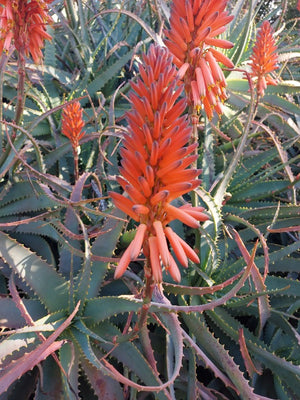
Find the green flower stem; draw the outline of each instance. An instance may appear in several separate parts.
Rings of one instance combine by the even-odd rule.
[[[17,96],[17,100],[15,118],[15,123],[16,125],[20,125],[23,116],[25,101],[26,96],[25,95],[25,59],[23,55],[19,53],[18,60],[18,75]],[[16,135],[17,129],[13,127],[13,134],[12,141],[14,141]]]
[[[3,54],[0,61],[0,121],[4,120],[3,119],[3,90],[4,74],[6,65],[9,58],[9,55],[4,53]],[[1,152],[4,146],[4,135],[2,127],[2,121],[0,124],[0,152]]]
[[[79,177],[79,170],[78,161],[79,163],[78,151],[77,146],[74,146],[73,149],[74,165],[74,178],[76,183]]]
[[[237,149],[234,156],[231,161],[228,167],[227,171],[224,175],[224,177],[220,183],[215,195],[215,201],[218,206],[221,207],[223,202],[227,187],[234,173],[243,154],[244,149],[246,145],[249,134],[250,129],[255,116],[255,97],[252,83],[250,78],[248,78],[251,95],[248,115],[243,135],[242,136]]]
[[[139,318],[137,325],[138,327],[139,336],[142,348],[145,356],[152,368],[158,376],[157,366],[156,368],[156,362],[151,344],[147,323],[148,314],[153,292],[154,287],[154,283],[151,275],[150,277],[146,277],[146,281],[145,288],[143,296],[143,306]],[[146,271],[147,269],[147,265],[150,265],[150,260],[146,260]]]

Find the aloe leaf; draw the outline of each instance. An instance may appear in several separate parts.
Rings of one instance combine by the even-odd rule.
[[[255,366],[249,354],[245,340],[243,330],[243,328],[239,328],[239,341],[240,351],[248,374],[252,379],[255,373],[261,375],[263,370],[259,367]]]
[[[29,234],[17,233],[17,230],[15,230],[10,232],[11,237],[16,239],[20,242],[26,247],[30,249],[44,260],[51,265],[55,265],[55,258],[51,247],[46,239],[40,236],[41,232],[34,236],[31,231]],[[22,225],[26,225],[23,222]],[[46,223],[43,221],[44,225]]]
[[[195,351],[192,347],[192,346],[187,349],[187,357],[189,365],[188,370],[188,384],[186,392],[187,394],[187,398],[196,398],[197,388],[197,379],[196,370],[197,366],[196,361],[196,351]],[[184,335],[185,331],[183,334]]]
[[[275,376],[274,378],[274,382],[276,390],[277,395],[280,400],[289,400],[292,398],[296,398],[297,394],[297,393],[293,391],[288,389],[281,378],[279,377],[281,376]]]
[[[293,103],[278,95],[268,95],[266,94],[263,99],[264,99],[264,102],[270,104],[270,105],[278,107],[288,113],[290,113],[298,115],[300,114],[300,108],[297,104]]]
[[[245,219],[250,220],[262,221],[262,219],[266,219],[270,221],[274,216],[279,205],[271,204],[267,202],[260,202],[253,205],[257,208],[240,207],[233,205],[229,204],[224,206],[224,211],[229,212],[233,214],[238,214]],[[278,219],[282,219],[289,218],[291,219],[295,217],[299,214],[299,206],[295,205],[296,206],[290,205],[281,205],[278,214]]]
[[[183,314],[183,319],[187,325],[191,334],[195,335],[197,341],[209,358],[211,360],[215,363],[220,366],[234,384],[241,397],[244,398],[254,399],[256,398],[248,382],[244,377],[237,364],[233,360],[232,358],[222,345],[209,331],[202,319],[194,315]],[[226,380],[224,382],[226,385]]]
[[[6,205],[24,198],[31,197],[33,192],[40,193],[38,184],[36,182],[32,182],[29,185],[27,181],[12,182],[8,181],[2,196],[1,197],[1,202],[2,206]]]
[[[286,232],[296,232],[299,230],[300,222],[300,217],[296,217],[294,218],[288,218],[280,220],[277,219],[276,222],[267,228],[269,232],[275,233]]]
[[[93,321],[93,323],[98,323],[114,315],[121,314],[127,312],[138,312],[142,307],[142,302],[136,300],[132,298],[125,296],[111,296],[107,297],[103,297],[94,299],[87,300],[83,314],[83,317],[87,319],[87,321]]]
[[[270,272],[296,272],[299,268],[299,258],[293,257],[289,257],[288,260],[277,260],[273,262],[270,266]]]
[[[104,70],[92,81],[87,85],[86,89],[90,96],[93,96],[103,88],[111,79],[115,78],[115,77],[126,63],[132,58],[134,52],[135,51],[131,50],[125,54],[118,59],[115,63]]]
[[[270,181],[258,182],[252,184],[248,184],[248,187],[236,191],[232,191],[232,197],[230,202],[234,203],[235,202],[244,201],[248,202],[265,198],[276,193],[284,190],[291,186],[291,182],[288,180],[272,180],[274,181],[268,180]]]
[[[276,308],[272,308],[270,313],[269,322],[270,322],[280,329],[289,336],[289,340],[293,342],[294,345],[298,346],[299,340],[299,335],[298,333],[287,320],[288,317],[292,318],[292,313],[285,313],[275,309]],[[233,315],[239,314],[240,315],[252,315],[258,318],[258,311],[257,307],[255,303],[249,304],[253,296],[249,296],[248,305],[245,301],[234,300],[226,305],[233,311]],[[275,352],[275,347],[271,342],[270,346]],[[270,298],[274,292],[269,291]],[[280,288],[279,290],[275,291],[275,294],[280,292]],[[235,313],[235,311],[237,305],[237,309]]]
[[[24,326],[25,321],[12,299],[3,297],[0,297],[0,327],[3,328],[15,329]],[[23,299],[26,308],[34,320],[41,318],[45,314],[45,309],[39,301],[35,300]]]
[[[215,278],[217,282],[221,282],[228,277],[228,278],[234,274],[239,272],[241,268],[245,263],[243,259],[239,259],[238,261],[234,262],[227,263],[223,263],[223,268],[218,271],[218,275]],[[284,247],[279,250],[275,251],[269,253],[269,260],[270,264],[279,260],[283,259],[299,249],[300,247],[300,241],[291,244]],[[265,268],[264,267],[264,261],[265,263],[264,257],[256,257],[255,260],[256,265],[261,269]],[[267,276],[266,283],[274,278],[278,278],[280,277]],[[277,287],[270,287],[270,289],[274,289]],[[284,279],[282,280],[287,282]],[[268,283],[267,286],[268,289]]]
[[[205,222],[200,230],[205,240],[201,240],[201,250],[200,248],[201,263],[206,270],[209,275],[213,270],[215,270],[218,264],[219,260],[219,256],[217,246],[217,238],[219,234],[222,222],[222,219],[220,209],[218,205],[214,200],[214,199],[208,192],[201,188],[196,190],[195,190],[201,200],[205,203],[208,208],[208,213],[211,217],[211,219]],[[208,267],[208,259],[211,254],[212,258],[212,262]]]
[[[86,358],[82,358],[81,365],[87,378],[91,385],[94,392],[99,399],[103,400],[122,399],[123,397],[123,392],[120,385],[114,380],[110,377],[105,375],[98,369],[94,366],[88,362]]]
[[[5,205],[0,208],[0,217],[4,216],[15,215],[21,213],[23,213],[25,209],[27,212],[34,211],[38,211],[48,209],[57,205],[54,202],[46,196],[42,194],[38,195],[33,194],[33,196],[21,199],[12,203]]]
[[[56,242],[60,242],[60,236],[55,228],[49,223],[50,224],[45,224],[45,221],[31,221],[33,222],[28,222],[25,224],[19,222],[18,226],[14,227],[13,230],[15,233],[26,234],[31,234],[33,237],[34,241],[38,234],[39,235],[50,238],[51,239]],[[11,222],[12,218],[10,218]]]
[[[35,348],[39,342],[36,334],[32,332],[33,333],[19,333],[13,334],[8,337],[0,342],[0,362],[2,368],[10,364],[14,360],[21,357]]]
[[[52,167],[53,165],[64,157],[70,154],[71,147],[70,142],[62,138],[63,143],[59,145],[54,149],[50,152],[44,156],[44,161],[47,168],[48,169]],[[86,133],[82,139],[80,140],[80,144],[89,143],[87,142],[93,141],[99,138],[99,134],[95,133],[91,134]],[[63,106],[65,105],[61,105],[61,109]]]
[[[76,276],[81,266],[81,259],[70,253],[66,247],[64,246],[60,253],[60,257],[59,270],[63,275],[69,277],[71,273]],[[72,207],[68,207],[65,215],[64,226],[72,232],[78,235],[79,231],[79,216],[77,216],[76,211]],[[75,184],[70,197],[70,201],[74,202],[78,202],[82,200],[82,194],[84,185],[86,181],[91,174],[89,173],[83,173],[79,178]],[[69,239],[69,244],[76,249],[79,250],[81,249],[81,243],[77,240]],[[86,284],[89,285],[90,277],[85,274]],[[83,270],[80,272],[83,273]]]
[[[82,333],[92,338],[98,342],[101,343],[108,343],[104,338],[98,335],[88,328],[82,320],[83,319],[79,319],[72,325]]]
[[[239,23],[235,29],[239,29],[238,30],[242,28],[242,31],[236,39],[235,41],[236,45],[235,46],[228,54],[234,65],[237,66],[239,63],[243,55],[248,44],[251,32],[252,27],[253,9],[253,1],[251,0],[249,5],[248,6],[248,11],[249,9],[247,16],[243,18],[243,20],[239,22]]]
[[[155,374],[151,367],[147,361],[143,356],[135,345],[130,341],[123,341],[115,347],[111,355],[121,362],[131,371],[144,382],[148,385],[158,385],[158,379]],[[105,332],[105,337],[109,340],[113,337],[121,336],[120,330],[115,326],[108,322],[103,322],[95,327],[95,332],[100,335],[103,332]],[[112,350],[112,345],[100,344],[101,348],[103,348],[106,352]],[[155,394],[159,400],[166,400],[166,395],[162,392]],[[98,359],[102,357],[101,353],[94,345],[93,349]]]
[[[259,317],[260,325],[258,333],[259,337],[266,322],[270,315],[270,306],[268,296],[258,296]],[[257,246],[257,241],[253,251],[253,256],[250,255],[246,247],[237,231],[233,229],[233,234],[234,238],[243,257],[247,264],[250,262],[252,257],[254,258]],[[264,292],[266,288],[263,278],[260,273],[255,263],[254,262],[251,271],[251,276],[254,283],[255,289],[259,292]]]
[[[93,255],[108,257],[111,257],[116,247],[119,237],[124,226],[124,221],[114,219],[113,217],[123,218],[126,216],[122,212],[115,208],[110,214],[112,216],[107,218],[103,225],[102,230],[106,234],[102,234],[96,238],[93,244],[92,243],[91,251]],[[108,267],[108,263],[103,262],[99,261],[93,261],[92,266],[92,272],[89,290],[88,291],[87,298],[92,298],[97,296],[99,290],[102,282],[107,272]]]
[[[72,400],[76,400],[79,398],[78,389],[79,381],[78,383],[79,367],[79,359],[78,354],[75,350],[75,346],[71,341],[60,348],[59,353],[59,359],[62,367],[65,373],[61,373],[61,377],[63,384],[64,388],[64,392],[67,399]]]
[[[288,288],[286,293],[282,292],[279,292],[278,295],[285,295],[285,294],[289,296],[299,297],[300,295],[300,283],[299,281],[287,278],[283,278],[278,276],[272,276],[268,275],[265,282],[268,289],[274,290],[277,289],[281,289]]]
[[[162,41],[161,37],[152,30],[150,26],[143,21],[144,20],[140,18],[135,14],[129,11],[125,10],[120,10],[118,8],[114,9],[109,9],[102,12],[101,13],[102,15],[108,13],[118,13],[127,15],[141,25],[141,26],[153,40],[161,45],[163,44]]]
[[[61,378],[59,370],[53,358],[49,357],[42,362],[42,376],[40,376],[38,383],[36,386],[36,390],[34,400],[48,400],[61,399],[63,391],[63,387]]]
[[[248,350],[256,359],[266,365],[273,373],[277,374],[289,385],[299,392],[300,386],[300,371],[299,367],[273,354],[264,343],[252,335],[248,330],[244,329],[245,338]],[[238,341],[238,331],[239,325],[238,321],[231,317],[225,310],[219,308],[214,311],[209,311],[207,312],[209,316],[220,328],[223,332],[230,336],[233,340]]]
[[[226,83],[227,82],[228,89],[233,91],[236,92],[243,93],[247,93],[248,95],[249,89],[249,85],[248,80],[244,79],[234,79],[232,75],[227,79]]]
[[[298,81],[289,81],[285,80],[280,82],[275,86],[269,85],[266,90],[266,95],[277,95],[275,94],[282,95],[286,96],[285,95],[289,94],[291,95],[298,94],[300,90],[300,82]],[[283,54],[279,55],[282,59]],[[298,57],[300,57],[300,53],[298,53]]]
[[[47,309],[51,312],[55,311],[67,306],[68,302],[68,283],[55,271],[53,267],[48,264],[35,254],[21,244],[11,238],[6,234],[0,231],[0,255],[13,271],[18,275],[33,289]]]
[[[24,333],[12,333],[6,338],[0,342],[0,354],[1,364],[7,363],[6,359],[10,360],[11,357],[15,358],[20,357],[32,350],[34,348],[36,348],[37,342],[37,334],[33,332],[28,332]],[[61,325],[65,319],[65,312],[57,312],[59,313],[50,314],[35,321],[35,323],[39,326],[47,325],[52,326],[54,330]],[[28,303],[24,302],[26,305]],[[24,323],[21,325],[24,326]]]
[[[223,289],[231,284],[236,280],[237,280],[242,273],[241,271],[240,273],[232,277],[226,281],[218,285],[214,285],[209,287],[204,287],[186,286],[175,284],[163,283],[164,291],[178,295],[195,295],[202,296],[206,294],[212,294],[218,291]]]
[[[169,382],[173,384],[180,371],[183,355],[183,339],[180,324],[178,318],[176,314],[161,312],[163,313],[158,313],[158,316],[166,327],[168,332],[170,332],[168,336],[169,349],[174,357],[174,362],[167,358],[167,364],[169,373],[168,378]],[[169,300],[161,293],[156,286],[153,292],[153,300],[159,303],[167,304],[171,304]]]
[[[78,310],[79,303],[74,310],[68,318],[59,326],[55,332],[51,334],[48,338],[33,351],[23,356],[14,363],[7,366],[2,372],[0,376],[0,394],[6,391],[11,384],[22,375],[29,370],[31,370],[33,367],[46,358],[52,353],[59,349],[65,342],[64,340],[56,341],[58,337],[69,324]]]
[[[101,362],[96,355],[92,347],[88,336],[81,334],[79,331],[73,330],[74,338],[77,342],[84,356],[90,363],[104,374],[122,383],[127,384],[141,390],[144,386],[137,384],[119,373],[118,371],[107,362],[105,358],[101,357]],[[154,390],[159,388],[158,384],[156,387],[151,386],[147,387],[146,391]],[[165,397],[162,398],[165,399]]]
[[[0,161],[0,177],[1,179],[14,164],[17,160],[17,157],[15,152],[11,149],[10,149],[1,154]],[[24,145],[25,139],[22,135],[21,135],[16,138],[16,139],[14,143],[14,147],[17,152],[21,153],[21,150]]]
[[[247,158],[243,157],[243,161],[237,168],[228,189],[229,191],[237,189],[238,187],[242,187],[247,186],[249,178],[255,174],[256,177],[258,171],[265,165],[269,162],[275,159],[277,155],[277,151],[275,147],[260,153],[252,157]],[[289,147],[293,146],[295,139],[291,139],[286,141],[286,142],[282,144],[283,149],[287,150]]]

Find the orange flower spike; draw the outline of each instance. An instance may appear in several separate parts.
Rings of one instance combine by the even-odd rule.
[[[277,85],[277,80],[273,78],[271,74],[278,68],[277,64],[278,60],[277,48],[275,44],[275,39],[273,33],[272,27],[268,21],[264,21],[258,33],[257,37],[250,60],[251,71],[250,76],[256,80],[256,84],[257,92],[258,96],[264,96],[265,89],[267,88],[267,85]]]
[[[40,63],[42,59],[42,50],[45,40],[51,40],[52,38],[46,31],[46,25],[52,23],[52,19],[48,13],[47,4],[50,4],[54,0],[1,0],[2,7],[0,9],[0,52],[5,51],[6,53],[10,49],[12,42],[20,55],[25,56],[31,56],[36,65]]]
[[[73,148],[77,148],[79,145],[79,141],[83,136],[86,132],[81,132],[84,126],[84,122],[82,118],[82,113],[83,111],[78,101],[71,103],[67,104],[62,113],[62,126],[61,130],[63,134],[69,138],[71,142]]]
[[[152,280],[156,282],[162,282],[162,266],[168,272],[175,281],[180,281],[180,273],[175,261],[172,257],[168,246],[172,247],[179,261],[186,268],[188,264],[188,258],[199,261],[197,255],[187,244],[183,245],[173,231],[167,226],[170,221],[178,219],[192,227],[199,227],[199,222],[208,219],[201,208],[195,208],[193,213],[193,207],[180,209],[170,205],[171,201],[197,187],[201,183],[197,178],[201,171],[191,168],[196,156],[191,154],[196,148],[197,144],[189,145],[192,129],[189,125],[187,116],[181,116],[186,106],[185,99],[178,100],[183,88],[176,88],[177,79],[176,70],[172,65],[172,57],[167,49],[152,45],[147,54],[143,56],[143,64],[140,68],[141,78],[131,88],[136,92],[129,95],[131,102],[132,108],[126,115],[128,123],[128,134],[124,134],[123,147],[120,151],[121,163],[119,171],[122,176],[117,177],[117,181],[126,193],[122,195],[111,191],[110,195],[116,207],[125,212],[138,223],[136,236],[122,256],[115,272],[115,277],[119,278],[125,271],[130,261],[134,261],[142,250],[147,260],[145,272],[148,279],[150,270]],[[191,18],[191,9],[186,10]]]
[[[198,111],[202,108],[210,120],[215,112],[220,116],[223,112],[222,107],[220,105],[226,97],[224,89],[226,85],[225,79],[222,71],[217,62],[223,63],[226,67],[233,68],[233,63],[222,53],[212,48],[211,46],[229,49],[233,47],[232,43],[224,39],[215,38],[226,30],[226,25],[234,18],[225,11],[228,0],[174,0],[171,6],[170,29],[164,31],[167,37],[165,43],[174,57],[174,62],[178,68],[178,77],[183,80],[188,104]],[[215,94],[210,93],[210,89]]]

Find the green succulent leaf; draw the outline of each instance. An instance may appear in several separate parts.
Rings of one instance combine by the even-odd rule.
[[[116,315],[128,312],[138,312],[142,307],[142,303],[129,296],[111,296],[107,297],[102,297],[88,300],[83,313],[83,317],[89,321],[93,321],[94,323],[98,323],[106,319]]]
[[[1,244],[0,249],[0,255],[13,271],[22,278],[38,296],[41,301],[50,312],[53,312],[68,307],[68,292],[69,284],[57,273],[53,267],[48,264],[35,254],[15,240],[10,238],[7,234],[0,232],[0,240]]]

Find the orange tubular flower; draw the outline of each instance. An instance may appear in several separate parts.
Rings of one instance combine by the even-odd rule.
[[[269,22],[268,21],[264,21],[257,36],[256,42],[250,59],[251,71],[250,76],[255,78],[257,80],[256,82],[257,92],[258,96],[263,96],[267,85],[277,85],[277,80],[272,77],[272,72],[278,68],[277,61],[278,63],[277,47],[275,44],[275,39],[273,35],[273,31]]]
[[[148,261],[145,272],[147,277],[152,277],[155,282],[162,282],[161,262],[175,281],[180,281],[180,272],[169,250],[167,239],[172,247],[177,258],[184,267],[188,267],[188,258],[199,264],[199,258],[192,248],[186,243],[167,225],[174,219],[178,219],[189,226],[195,228],[199,226],[199,221],[204,221],[209,218],[203,212],[204,208],[187,205],[177,208],[170,204],[172,200],[196,188],[201,183],[197,178],[201,170],[187,168],[195,161],[198,155],[192,155],[197,145],[187,146],[191,135],[191,130],[186,116],[180,116],[186,107],[185,98],[177,101],[182,91],[182,86],[176,89],[176,68],[172,64],[172,57],[166,48],[151,46],[147,55],[143,56],[143,63],[139,68],[141,78],[131,85],[134,90],[129,95],[132,106],[131,111],[127,113],[128,129],[129,133],[125,135],[122,148],[120,152],[122,158],[119,170],[121,175],[116,179],[126,193],[126,197],[118,193],[110,192],[111,197],[115,205],[139,223],[135,237],[121,258],[115,272],[115,278],[119,278],[125,271],[130,261],[135,260],[142,249]]]
[[[0,0],[0,24],[0,52],[9,50],[12,40],[14,43],[15,47],[19,54],[27,56],[31,55],[35,63],[40,63],[42,59],[42,49],[44,44],[44,40],[51,40],[51,36],[46,31],[46,24],[52,22],[52,20],[48,13],[47,4],[51,3],[54,0]]]
[[[219,115],[223,114],[222,104],[227,97],[225,92],[226,82],[222,71],[218,63],[221,63],[230,69],[234,67],[233,63],[222,53],[214,48],[215,47],[226,49],[233,47],[232,43],[226,40],[215,38],[226,30],[226,26],[234,17],[229,15],[224,10],[227,4],[227,0],[174,0],[171,7],[170,30],[165,30],[165,34],[168,38],[165,43],[174,57],[174,62],[179,69],[179,77],[183,79],[187,98],[188,104],[198,111],[203,108],[209,119],[211,119],[214,111]]]
[[[79,145],[79,141],[83,136],[86,132],[81,132],[84,126],[84,122],[82,118],[82,109],[79,102],[78,101],[71,103],[67,104],[62,113],[62,125],[61,132],[70,139],[73,149],[76,149]]]

